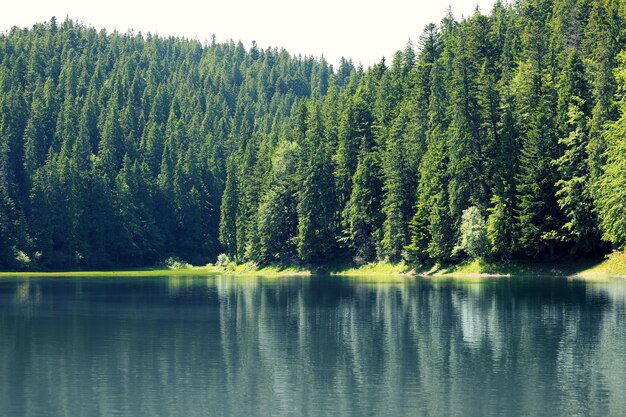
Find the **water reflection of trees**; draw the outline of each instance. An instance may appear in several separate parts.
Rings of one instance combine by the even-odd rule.
[[[590,284],[542,279],[503,279],[480,282],[401,281],[392,284],[310,279],[276,280],[226,277],[150,279],[141,285],[105,283],[85,284],[71,297],[65,294],[70,306],[54,325],[21,321],[5,312],[27,306],[33,318],[57,304],[59,292],[46,281],[15,285],[14,298],[0,304],[0,351],[8,353],[0,363],[0,402],[8,398],[9,375],[25,374],[24,390],[31,384],[39,387],[38,399],[60,385],[71,387],[54,396],[58,410],[71,407],[73,395],[99,383],[92,407],[116,406],[138,414],[144,409],[153,414],[196,414],[202,410],[213,410],[215,415],[504,415],[619,415],[626,407],[622,392],[626,382],[625,283]],[[76,363],[70,365],[58,361],[69,348]],[[141,398],[142,407],[133,409],[122,398]],[[58,353],[58,360],[41,360],[50,348]],[[19,345],[25,355],[13,354],[11,340]],[[42,387],[35,379],[43,374],[48,385]],[[22,362],[11,360],[12,356],[23,358]],[[91,408],[77,410],[88,415]]]
[[[555,409],[567,414],[612,414],[625,405],[621,395],[626,369],[611,363],[625,359],[626,334],[619,324],[623,317],[624,297],[615,286],[602,287],[551,280],[526,279],[490,281],[481,283],[442,283],[432,282],[356,285],[336,281],[331,288],[319,283],[290,286],[233,286],[229,293],[223,292],[224,306],[235,304],[239,309],[221,310],[225,321],[222,330],[223,340],[244,340],[246,346],[255,346],[256,370],[246,367],[238,354],[225,344],[223,354],[228,360],[232,383],[250,379],[252,375],[264,375],[272,393],[288,394],[283,398],[272,396],[285,410],[298,406],[320,408],[332,404],[332,408],[362,414],[403,414],[415,409],[426,414],[466,415],[469,409],[483,415],[505,411],[509,414],[553,414]],[[307,387],[305,396],[297,387]]]

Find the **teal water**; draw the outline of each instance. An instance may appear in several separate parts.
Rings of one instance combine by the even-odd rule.
[[[565,416],[626,416],[626,282],[588,283],[548,277],[491,279],[479,282],[439,281],[411,278],[391,284],[324,277],[263,280],[255,277],[206,277],[108,278],[0,278],[0,416]]]

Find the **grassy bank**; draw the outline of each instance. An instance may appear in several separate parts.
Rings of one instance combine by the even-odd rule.
[[[583,270],[574,275],[575,277],[586,278],[618,277],[622,277],[626,278],[626,252],[614,252],[606,256],[606,257],[603,261],[597,264]]]
[[[551,260],[498,262],[493,261],[479,260],[468,261],[455,265],[434,268],[428,271],[417,271],[424,275],[449,277],[496,276],[536,275],[572,277],[584,279],[601,279],[615,277],[626,278],[626,252],[615,252],[604,257],[588,258],[582,257]]]
[[[268,264],[261,266],[259,266],[253,263],[235,264],[231,262],[227,265],[222,267],[211,265],[205,267],[206,270],[216,274],[250,275],[255,275],[271,277],[286,276],[307,276],[312,274],[311,269],[300,266],[285,264]]]
[[[626,278],[626,253],[614,253],[605,258],[565,258],[553,260],[495,261],[480,259],[447,265],[433,264],[415,268],[402,262],[394,263],[383,261],[358,265],[348,262],[338,263],[322,266],[300,266],[273,264],[261,266],[250,264],[236,265],[230,264],[225,268],[212,267],[218,272],[232,274],[273,276],[321,274],[335,276],[376,277],[394,277],[421,276],[437,278],[442,277],[501,277],[519,275],[537,275],[590,277],[591,276],[622,276]]]
[[[0,276],[40,276],[58,277],[62,276],[93,277],[133,277],[178,276],[234,275],[271,277],[292,276],[306,276],[317,274],[336,276],[375,277],[405,277],[409,276],[446,277],[489,277],[523,275],[555,275],[591,279],[611,277],[626,277],[626,252],[615,252],[602,259],[571,258],[552,261],[522,261],[498,262],[479,259],[450,265],[430,265],[419,268],[412,268],[404,263],[392,263],[384,261],[359,265],[346,262],[322,266],[289,265],[281,264],[268,264],[260,266],[250,263],[237,265],[231,262],[224,266],[209,265],[205,266],[187,266],[174,268],[149,268],[113,271],[11,272],[0,272]]]
[[[28,277],[139,277],[178,276],[234,275],[258,276],[271,277],[306,275],[311,275],[311,271],[306,269],[293,266],[271,265],[260,267],[250,264],[235,265],[230,263],[227,267],[220,267],[211,265],[203,266],[190,266],[179,268],[168,268],[164,267],[156,268],[148,268],[121,270],[79,271],[31,271],[9,272],[0,272],[0,277],[13,277],[17,276]]]
[[[398,263],[392,263],[384,261],[369,263],[360,265],[356,265],[348,263],[330,266],[325,269],[320,269],[320,272],[326,273],[330,275],[345,276],[350,276],[354,275],[363,276],[392,276],[411,275],[411,271],[409,267],[402,262]]]
[[[38,272],[34,271],[20,272],[0,272],[0,277],[13,276],[22,276],[26,277],[30,276],[45,277],[113,277],[117,276],[124,277],[147,277],[179,275],[183,276],[198,275],[200,276],[215,273],[213,270],[205,267],[192,267],[181,269],[153,268],[124,270],[84,271],[50,271]]]

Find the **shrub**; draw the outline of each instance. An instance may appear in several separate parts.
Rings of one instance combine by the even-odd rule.
[[[177,257],[170,257],[164,262],[167,268],[172,269],[184,269],[189,268],[192,266],[190,264],[184,261]]]
[[[231,261],[230,260],[228,256],[224,253],[218,255],[217,260],[215,265],[219,267],[226,268]]]
[[[31,260],[29,256],[24,252],[20,250],[16,252],[16,255],[15,260],[18,268],[22,270],[28,269],[31,263]]]
[[[472,206],[465,210],[462,215],[462,220],[460,230],[459,248],[466,252],[472,259],[480,258],[487,254],[489,247],[489,242],[487,237],[485,220],[479,208],[474,206]]]

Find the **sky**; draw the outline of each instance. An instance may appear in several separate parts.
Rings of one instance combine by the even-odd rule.
[[[260,48],[283,47],[293,54],[323,56],[330,63],[336,66],[342,56],[367,66],[377,63],[384,56],[389,59],[396,50],[403,49],[409,39],[416,42],[425,25],[432,22],[438,23],[444,16],[449,5],[456,19],[472,14],[477,5],[485,14],[491,11],[494,0],[386,0],[382,1],[360,0],[266,0],[262,1],[246,0],[197,1],[187,0],[111,0],[101,1],[79,0],[23,0],[7,2],[0,13],[0,31],[5,31],[14,26],[29,27],[36,23],[47,21],[54,15],[61,22],[67,17],[98,29],[139,32],[209,41],[214,34],[219,43],[230,39],[243,42],[248,49],[255,40]]]

